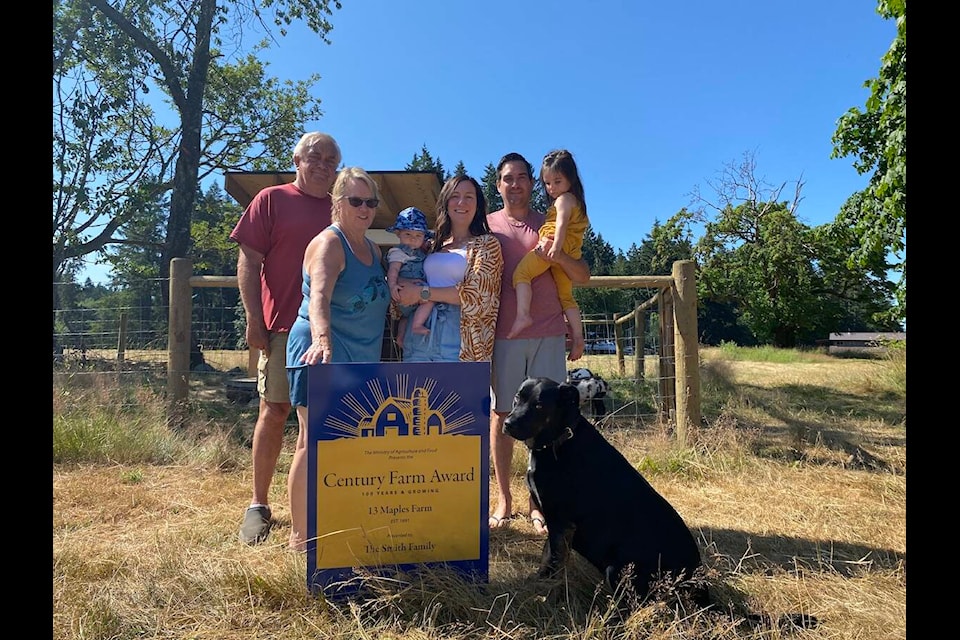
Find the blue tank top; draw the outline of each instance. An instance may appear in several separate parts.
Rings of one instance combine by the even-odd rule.
[[[374,259],[371,265],[365,265],[356,258],[341,230],[335,224],[328,227],[340,237],[345,256],[345,267],[338,277],[331,298],[331,322],[333,362],[380,362],[386,314],[390,300],[385,271],[381,261]],[[303,299],[297,315],[308,320],[310,279],[308,274],[304,274],[302,289]],[[371,249],[372,255],[377,256],[372,241],[365,238]]]

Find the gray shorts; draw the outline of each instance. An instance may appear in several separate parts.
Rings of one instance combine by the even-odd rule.
[[[286,368],[286,349],[288,333],[284,332],[269,333],[270,357],[268,358],[264,351],[260,352],[258,364],[257,389],[261,397],[269,402],[282,403],[290,403],[289,383]]]
[[[515,394],[522,382],[528,377],[548,377],[558,382],[564,381],[566,377],[566,360],[565,335],[531,339],[499,339],[495,340],[491,366],[491,397],[493,410],[498,413],[507,413],[511,411]]]

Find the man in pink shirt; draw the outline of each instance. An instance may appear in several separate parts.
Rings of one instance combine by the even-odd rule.
[[[499,310],[491,369],[491,394],[493,409],[491,413],[490,439],[499,500],[489,520],[489,527],[497,527],[509,520],[512,514],[510,475],[514,439],[502,432],[504,419],[512,409],[514,395],[526,377],[543,376],[562,382],[566,379],[566,325],[554,280],[549,271],[532,280],[531,324],[513,339],[506,338],[517,316],[516,294],[512,284],[512,274],[522,257],[536,246],[539,240],[538,232],[545,219],[544,214],[533,210],[530,205],[534,177],[532,167],[524,157],[517,153],[509,153],[500,160],[497,169],[497,188],[503,200],[503,209],[491,213],[486,217],[492,233],[500,240],[504,263]],[[582,259],[574,259],[562,252],[557,252],[556,261],[574,283],[588,282],[590,277],[589,265]],[[538,534],[545,532],[546,528],[542,513],[530,502],[530,520]]]
[[[259,411],[253,434],[253,485],[251,502],[244,515],[239,534],[240,540],[248,544],[257,544],[265,540],[272,525],[272,513],[269,504],[269,489],[283,444],[284,427],[291,410],[288,379],[285,366],[287,335],[296,317],[302,298],[302,262],[307,243],[331,223],[331,199],[329,193],[342,158],[338,143],[328,133],[313,132],[304,134],[294,148],[293,157],[296,175],[293,183],[265,188],[255,195],[230,235],[230,239],[239,244],[237,271],[239,289],[246,316],[246,341],[249,347],[260,351],[257,381],[259,396]]]

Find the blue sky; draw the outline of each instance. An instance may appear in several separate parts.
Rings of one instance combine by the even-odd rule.
[[[304,27],[294,27],[265,54],[271,75],[295,80],[321,74],[312,92],[322,100],[323,117],[304,129],[329,131],[341,144],[344,164],[375,170],[401,170],[424,145],[451,171],[460,160],[478,178],[507,151],[520,151],[537,167],[546,151],[562,147],[572,150],[580,168],[593,229],[617,250],[641,243],[656,220],[663,222],[690,203],[694,187],[711,196],[707,180],[715,181],[724,167],[753,153],[757,177],[770,184],[789,183],[780,199],[791,197],[796,180],[804,181],[798,217],[811,227],[832,220],[847,197],[865,186],[868,178],[855,172],[851,157],[831,159],[831,140],[838,118],[851,107],[863,107],[869,94],[863,83],[877,75],[882,57],[896,36],[896,22],[879,17],[873,0],[685,0],[681,2],[532,0],[410,0],[342,0],[343,8],[333,12],[329,46]]]
[[[757,176],[772,184],[790,183],[783,195],[791,196],[796,179],[804,182],[798,216],[811,226],[831,221],[847,197],[867,184],[848,158],[830,159],[831,141],[839,117],[853,106],[863,107],[868,96],[864,81],[877,76],[883,56],[896,35],[895,21],[881,19],[872,0],[759,0],[655,2],[644,0],[603,0],[595,2],[496,0],[481,3],[452,0],[343,0],[343,8],[332,15],[331,46],[302,29],[279,41],[268,57],[274,75],[301,79],[319,72],[314,94],[322,99],[323,118],[307,127],[331,132],[341,145],[345,163],[373,170],[401,170],[424,145],[451,171],[460,160],[476,178],[508,151],[520,151],[537,167],[546,151],[563,146],[572,151],[579,164],[594,230],[617,249],[641,243],[656,218],[662,222],[690,203],[690,194],[697,184],[704,195],[713,193],[705,183],[747,152],[755,154]]]

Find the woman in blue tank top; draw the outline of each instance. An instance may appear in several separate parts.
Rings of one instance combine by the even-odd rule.
[[[303,262],[303,300],[288,338],[286,358],[292,405],[296,408],[299,427],[298,440],[288,476],[288,492],[291,514],[290,548],[305,551],[306,538],[307,406],[307,367],[319,363],[376,362],[380,360],[386,315],[390,299],[380,248],[364,236],[374,219],[379,199],[377,183],[364,171],[356,167],[342,169],[332,189],[332,224],[308,243]]]

